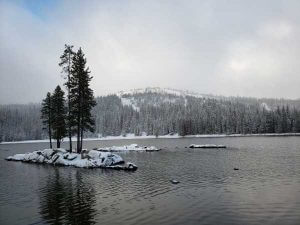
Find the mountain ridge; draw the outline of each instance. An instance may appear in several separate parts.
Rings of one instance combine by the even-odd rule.
[[[145,89],[135,89],[131,91],[124,91],[109,95],[96,97],[97,104],[92,111],[92,114],[95,119],[95,133],[88,133],[85,137],[114,136],[125,135],[132,133],[138,136],[143,134],[159,136],[174,133],[181,135],[214,134],[247,134],[270,133],[289,133],[300,132],[300,101],[281,99],[263,99],[240,97],[215,97],[211,95],[204,95],[187,91],[178,90],[176,89],[149,88]],[[7,141],[36,140],[47,138],[46,134],[42,129],[42,123],[40,117],[40,104],[35,104],[19,105],[13,104],[11,105],[0,105],[0,141]]]
[[[171,88],[152,87],[143,88],[133,89],[126,91],[120,91],[116,93],[110,95],[115,95],[122,99],[123,105],[130,105],[130,101],[134,101],[132,99],[139,95],[155,94],[160,95],[181,97],[185,98],[188,97],[203,98],[221,100],[227,101],[231,101],[243,103],[251,105],[257,103],[263,107],[267,110],[275,110],[277,106],[283,106],[288,105],[292,108],[300,109],[300,99],[296,99],[274,98],[259,98],[253,97],[231,96],[227,96],[208,94],[202,94],[195,92],[187,90],[183,90]],[[137,107],[136,104],[132,103],[133,107]],[[132,98],[129,100],[127,99]]]
[[[296,99],[286,98],[278,97],[280,98],[270,97],[262,97],[242,96],[227,96],[223,95],[205,94],[194,91],[192,91],[184,89],[179,89],[167,87],[146,87],[144,88],[139,88],[127,90],[123,90],[113,93],[108,94],[108,95],[112,95],[114,94],[118,96],[126,95],[130,95],[142,93],[150,93],[171,94],[179,96],[189,96],[202,98],[206,98],[227,99],[240,98],[251,99],[255,99],[262,100],[266,99],[271,100],[281,100],[296,101],[300,101],[300,97]],[[102,96],[98,96],[98,97],[105,96],[107,95],[100,95]]]

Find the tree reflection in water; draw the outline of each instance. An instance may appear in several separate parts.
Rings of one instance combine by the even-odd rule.
[[[43,219],[52,224],[95,224],[94,215],[96,214],[96,210],[93,208],[96,203],[95,196],[95,192],[93,188],[88,184],[83,182],[83,176],[82,171],[76,169],[64,174],[65,170],[61,168],[54,168],[54,173],[47,180],[45,187],[40,189],[40,213]]]

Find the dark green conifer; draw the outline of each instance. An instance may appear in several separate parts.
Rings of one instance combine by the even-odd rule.
[[[82,149],[82,143],[83,135],[84,131],[89,131],[93,132],[95,123],[92,117],[91,112],[92,108],[97,104],[94,98],[93,91],[90,87],[90,82],[92,78],[90,74],[89,68],[86,68],[86,59],[80,47],[76,54],[74,55],[71,73],[72,75],[70,81],[70,97],[72,108],[72,114],[74,121],[76,125],[77,145],[77,152],[80,153]]]
[[[73,50],[73,46],[71,45],[65,45],[65,49],[63,53],[60,57],[61,62],[60,60],[59,66],[63,67],[62,68],[62,73],[63,71],[66,75],[65,80],[66,78],[66,82],[63,84],[66,86],[67,90],[68,107],[67,114],[67,121],[66,119],[67,125],[69,141],[69,144],[70,152],[72,152],[72,135],[73,133],[72,129],[74,125],[73,116],[72,118],[71,109],[70,90],[71,87],[70,86],[71,72],[73,59],[75,53]]]
[[[56,139],[57,144],[57,148],[60,148],[61,140],[65,137],[67,133],[66,126],[66,115],[65,104],[64,93],[59,85],[58,85],[55,90],[52,96],[52,106],[53,110],[52,111],[53,123],[52,127],[53,131],[53,138]]]
[[[41,118],[44,126],[43,129],[46,129],[48,132],[50,147],[52,150],[52,125],[53,121],[52,112],[52,97],[50,92],[48,92],[45,99],[43,99],[42,103],[41,114]]]

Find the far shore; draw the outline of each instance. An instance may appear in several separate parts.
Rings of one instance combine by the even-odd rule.
[[[177,134],[171,135],[156,136],[152,135],[146,136],[148,135],[136,136],[133,134],[128,134],[125,136],[109,136],[103,137],[89,138],[85,138],[84,141],[99,141],[120,140],[128,140],[149,139],[164,139],[191,138],[214,138],[235,137],[279,137],[296,136],[300,136],[300,133],[266,133],[264,134],[205,134],[191,135],[181,136]],[[45,139],[41,140],[29,140],[19,141],[5,142],[1,142],[0,145],[3,144],[12,144],[33,143],[42,143],[49,142],[49,139]],[[64,138],[63,142],[69,142],[68,138]],[[76,142],[76,140],[75,136],[72,140],[72,141]]]

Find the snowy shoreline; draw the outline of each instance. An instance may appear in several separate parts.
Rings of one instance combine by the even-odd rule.
[[[95,149],[95,150],[103,152],[135,152],[156,152],[162,150],[153,146],[139,146],[136,144],[130,144],[132,145],[118,146],[114,146],[101,148]]]
[[[214,138],[235,137],[275,137],[296,136],[300,136],[300,133],[266,133],[264,134],[207,134],[191,135],[181,136],[177,134],[171,135],[166,135],[155,137],[157,136],[151,135],[136,136],[133,134],[128,134],[124,137],[125,136],[110,136],[95,138],[85,138],[84,141],[99,141],[120,140],[125,140],[146,139],[167,139],[188,138]],[[1,142],[0,145],[3,144],[13,144],[34,143],[44,143],[49,142],[48,138],[43,140],[29,140],[21,141],[5,142]],[[63,142],[68,142],[68,138],[64,138]],[[76,138],[72,138],[72,141],[76,142]]]
[[[224,145],[209,144],[200,145],[194,144],[192,144],[188,147],[191,148],[228,148]]]

